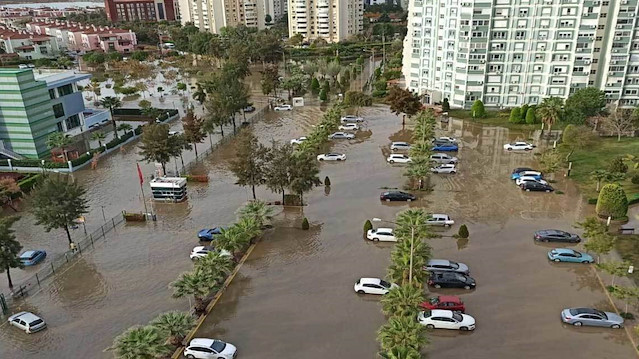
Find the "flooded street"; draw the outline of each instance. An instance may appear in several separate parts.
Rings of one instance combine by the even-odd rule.
[[[239,347],[240,358],[374,358],[378,348],[375,338],[377,329],[384,323],[378,297],[355,295],[353,285],[360,276],[384,277],[393,244],[376,244],[362,239],[363,221],[375,217],[390,220],[408,204],[379,202],[380,188],[404,186],[403,167],[390,165],[385,160],[391,140],[408,140],[409,132],[401,129],[401,120],[382,106],[362,110],[367,120],[355,141],[336,141],[331,150],[347,154],[345,163],[322,163],[320,177],[329,176],[332,188],[318,187],[304,197],[308,205],[302,209],[287,208],[277,215],[275,228],[267,232],[197,334],[229,341]],[[458,175],[432,175],[434,190],[409,205],[450,215],[458,222],[442,235],[454,235],[462,222],[468,225],[471,236],[466,242],[447,237],[433,240],[434,256],[468,263],[478,284],[476,291],[459,293],[479,325],[474,333],[433,332],[427,352],[434,358],[533,358],[568,355],[579,347],[583,358],[631,358],[634,352],[623,331],[563,328],[558,311],[567,306],[593,306],[608,310],[606,299],[589,266],[550,265],[545,256],[549,247],[533,244],[531,232],[543,228],[569,229],[588,210],[572,185],[561,180],[554,186],[565,194],[523,193],[508,179],[512,168],[535,163],[533,153],[504,153],[502,144],[517,139],[529,139],[532,134],[451,121],[450,129],[440,129],[439,134],[462,138]],[[42,315],[50,328],[32,336],[0,323],[0,358],[111,358],[112,354],[103,352],[117,335],[132,325],[145,324],[159,313],[173,309],[188,310],[188,299],[172,300],[168,284],[192,266],[187,254],[197,243],[196,233],[201,228],[232,223],[236,209],[251,197],[250,189],[238,187],[227,165],[234,155],[232,141],[209,156],[196,170],[209,175],[209,184],[189,184],[189,200],[180,204],[153,204],[159,219],[156,223],[120,226],[81,258],[14,310],[30,310]],[[123,209],[142,211],[135,163],[139,158],[135,145],[131,145],[100,161],[97,171],[83,170],[73,176],[88,187],[91,209],[87,226],[95,229],[102,218],[101,205],[109,218]],[[265,144],[273,140],[285,141],[307,134],[322,115],[321,108],[308,106],[289,112],[267,113],[267,119],[254,124],[253,131]],[[15,226],[22,244],[60,253],[68,246],[62,232],[45,235],[28,214]],[[257,193],[260,199],[277,200],[281,196],[259,187]],[[304,215],[312,223],[309,232],[298,229]],[[152,173],[153,164],[140,165],[146,177]]]

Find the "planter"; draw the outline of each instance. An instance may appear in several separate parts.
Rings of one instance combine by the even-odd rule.
[[[126,222],[142,222],[146,221],[146,216],[142,213],[133,213],[123,212],[123,216]]]

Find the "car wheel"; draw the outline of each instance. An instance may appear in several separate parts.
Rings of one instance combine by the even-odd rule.
[[[324,158],[321,158],[318,160],[323,161],[324,161]]]
[[[185,356],[190,359],[194,359],[195,357],[193,355],[189,354],[190,355]]]
[[[434,287],[438,289],[441,288],[441,285],[437,284],[435,284]]]
[[[379,240],[379,238],[373,238],[374,243],[375,242],[378,242]]]
[[[448,224],[444,224],[444,227],[449,227],[452,225]]]
[[[430,324],[429,324],[425,326],[429,329],[434,329],[434,325]]]
[[[542,241],[547,243],[548,242],[550,241],[546,238],[545,237]]]
[[[452,171],[451,174],[456,174],[456,171]]]
[[[578,321],[576,322],[574,322],[573,325],[576,326],[582,326],[582,323]]]
[[[408,200],[407,198],[407,202],[411,202],[413,200],[409,198]]]
[[[393,164],[395,161],[394,160],[390,160],[389,163]]]
[[[556,262],[560,262],[561,260],[557,258],[552,261]]]
[[[463,326],[459,328],[461,329],[459,330],[464,331],[468,331],[468,328],[464,326]]]
[[[342,161],[342,159],[340,158],[338,158],[337,161]]]
[[[611,326],[611,328],[616,329],[622,328],[621,327],[621,326],[617,324],[615,324]]]
[[[525,189],[525,191],[530,192],[530,189]]]
[[[387,198],[388,199],[385,199],[386,202],[390,202],[391,200]]]
[[[525,148],[525,151],[529,151],[533,149],[527,148]]]
[[[544,191],[548,193],[551,191],[547,189],[547,190]]]
[[[507,148],[508,151],[512,151],[512,148]]]
[[[464,285],[464,289],[469,290],[471,289],[471,286],[466,285],[465,287]]]
[[[358,290],[357,293],[360,294],[364,294],[366,293],[362,290]]]

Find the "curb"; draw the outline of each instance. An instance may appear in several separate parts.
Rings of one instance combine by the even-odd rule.
[[[215,295],[213,299],[206,308],[205,314],[201,316],[197,321],[195,326],[186,336],[183,341],[183,343],[188,343],[194,336],[208,316],[234,278],[237,274],[244,263],[248,258],[257,244],[256,242],[249,247],[244,255],[238,263],[233,271],[226,280],[220,289]],[[180,346],[173,354],[171,357],[172,359],[176,359],[180,358],[186,346]]]
[[[598,281],[606,295],[609,301],[612,305],[616,313],[620,315],[620,313],[613,299],[608,291],[595,267],[591,265],[591,269],[592,269]],[[639,349],[637,343],[634,339],[630,330],[629,326],[624,326],[624,329],[629,339],[632,344],[636,354],[639,358]]]

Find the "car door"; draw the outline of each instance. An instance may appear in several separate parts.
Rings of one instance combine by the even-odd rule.
[[[441,318],[442,320],[441,322],[442,328],[449,329],[457,329],[457,323],[454,319],[450,318]]]
[[[586,314],[581,316],[585,319],[584,324],[586,324],[592,326],[606,326],[606,324],[604,320],[600,316],[593,314]]]
[[[574,256],[570,253],[560,253],[559,256],[561,260],[561,261],[568,262],[574,262]]]
[[[570,236],[566,233],[556,233],[552,235],[556,238],[557,241],[568,242],[570,238]]]
[[[376,233],[376,235],[379,239],[381,241],[388,241],[389,239],[389,232],[379,231],[379,229]]]

